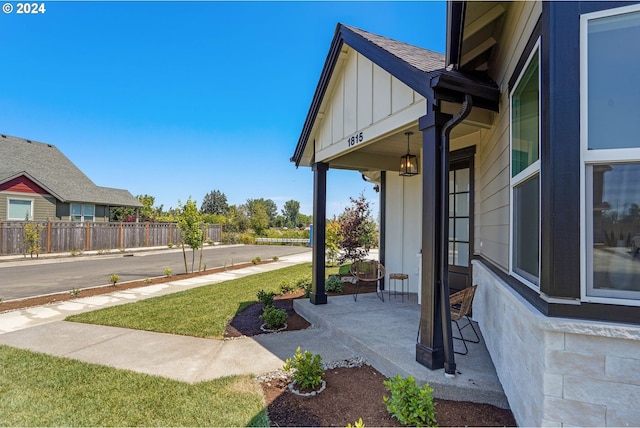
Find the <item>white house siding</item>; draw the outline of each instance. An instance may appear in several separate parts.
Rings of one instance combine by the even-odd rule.
[[[414,293],[420,293],[419,278],[419,260],[417,256],[421,248],[422,188],[422,179],[420,175],[412,177],[402,177],[396,172],[388,171],[387,175],[386,200],[386,231],[385,236],[386,240],[385,267],[388,273],[405,273],[409,275],[409,292]],[[398,291],[401,285],[398,283]],[[387,287],[391,286],[387,282]]]
[[[317,119],[314,125],[310,141],[315,140],[316,161],[328,161],[336,157],[373,143],[413,123],[417,123],[418,118],[426,113],[426,104],[424,99],[407,86],[354,50],[349,48],[343,59],[337,64]],[[356,137],[355,143],[349,144],[350,137]]]
[[[521,426],[640,426],[640,410],[637,405],[640,401],[640,327],[621,324],[545,317],[504,283],[481,262],[474,261],[474,277],[479,284],[474,301],[474,318],[478,321],[502,385],[517,422]]]

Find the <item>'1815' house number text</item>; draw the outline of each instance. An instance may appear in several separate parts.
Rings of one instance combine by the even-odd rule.
[[[363,141],[364,137],[363,136],[363,132],[360,132],[351,136],[347,139],[348,145],[348,147],[351,147]]]

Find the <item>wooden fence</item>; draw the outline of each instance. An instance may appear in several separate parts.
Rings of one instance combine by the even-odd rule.
[[[40,234],[41,253],[51,253],[76,251],[105,250],[144,247],[166,246],[181,243],[180,232],[175,223],[123,223],[65,222],[57,221],[55,222],[28,222],[42,227]],[[0,221],[0,255],[25,254],[27,250],[25,243],[24,227],[27,222],[22,221]],[[203,226],[206,241],[221,242],[222,225],[207,225]]]

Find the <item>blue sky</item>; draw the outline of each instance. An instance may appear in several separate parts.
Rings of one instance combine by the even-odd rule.
[[[61,2],[46,1],[43,15],[20,15],[13,13],[0,13],[0,37],[3,62],[0,95],[0,133],[54,144],[99,186],[124,188],[135,194],[150,194],[167,210],[192,197],[200,204],[204,195],[214,189],[224,192],[230,204],[243,204],[247,198],[271,198],[281,208],[286,200],[295,199],[301,203],[301,213],[312,214],[312,172],[289,162],[297,142],[338,22],[437,51],[445,52],[445,2]],[[377,195],[357,172],[330,170],[328,176],[327,215],[340,214],[350,199],[364,192],[377,217]]]

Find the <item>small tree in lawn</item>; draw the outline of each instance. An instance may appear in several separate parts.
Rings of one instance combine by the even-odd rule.
[[[182,247],[186,273],[188,273],[185,248],[185,244],[192,248],[192,262],[191,267],[192,273],[194,268],[195,251],[200,248],[200,261],[199,270],[201,270],[202,258],[202,250],[204,235],[202,228],[201,216],[195,202],[189,198],[183,207],[179,201],[177,220],[177,225],[180,231],[182,239]]]
[[[362,193],[357,199],[350,198],[351,203],[337,219],[340,225],[339,238],[339,244],[342,251],[338,258],[338,262],[341,264],[347,261],[357,261],[366,258],[371,247],[375,245],[376,227],[375,222],[372,220],[369,202],[365,198]]]

